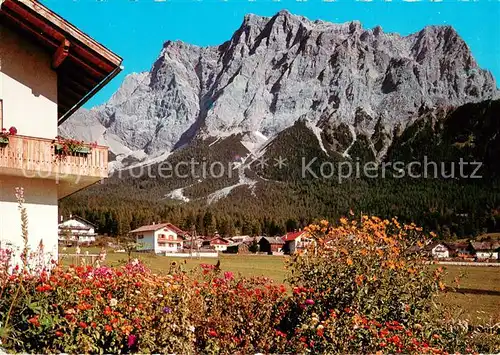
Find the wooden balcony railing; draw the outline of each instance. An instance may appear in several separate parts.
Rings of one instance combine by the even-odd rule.
[[[75,191],[102,179],[108,177],[108,148],[103,146],[92,147],[88,153],[79,153],[63,156],[56,153],[56,144],[52,141],[54,140],[17,135],[8,137],[8,143],[0,143],[0,175],[22,176],[29,178],[34,178],[53,179],[57,181],[69,183],[76,186],[70,189]],[[66,195],[72,191],[66,191]]]

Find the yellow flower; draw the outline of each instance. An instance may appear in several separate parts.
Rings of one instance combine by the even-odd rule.
[[[347,219],[343,217],[341,218],[340,219],[340,223],[344,225],[348,223]]]

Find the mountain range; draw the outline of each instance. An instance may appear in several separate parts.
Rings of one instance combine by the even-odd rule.
[[[495,159],[500,153],[499,92],[492,74],[478,66],[465,42],[451,26],[428,26],[418,32],[406,36],[384,32],[382,28],[365,29],[356,21],[340,24],[310,20],[281,11],[271,18],[248,14],[228,41],[218,46],[200,47],[180,42],[167,41],[149,72],[129,74],[108,102],[89,110],[81,109],[60,127],[60,134],[109,146],[112,176],[106,185],[83,193],[86,197],[103,193],[114,194],[127,190],[141,200],[158,201],[176,201],[214,207],[222,200],[237,209],[240,203],[254,205],[265,196],[279,196],[288,206],[290,196],[307,186],[308,194],[325,188],[325,181],[302,181],[301,176],[302,159],[335,162],[374,161],[378,166],[387,161],[419,159],[428,156],[438,161],[465,158],[484,162],[483,174],[496,177],[500,169]],[[133,169],[146,166],[158,170],[162,163],[168,162],[172,167],[192,160],[209,165],[218,161],[227,170],[223,178],[203,175],[200,170],[184,178],[152,179],[144,176],[133,178]],[[326,216],[331,205],[328,201],[319,211]],[[302,209],[289,212],[303,215],[309,205],[305,203]],[[500,207],[496,198],[489,208]],[[286,164],[276,167],[280,159],[286,159]],[[313,164],[311,169],[318,172],[319,166]],[[324,186],[315,189],[311,184]]]

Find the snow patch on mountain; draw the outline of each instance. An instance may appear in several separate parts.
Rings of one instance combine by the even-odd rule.
[[[249,178],[245,176],[245,169],[242,167],[238,169],[239,179],[237,183],[218,190],[214,192],[207,196],[207,204],[211,204],[221,199],[226,197],[236,188],[242,186],[248,186],[254,196],[255,196],[254,188],[257,183],[257,181]]]
[[[184,188],[180,188],[172,191],[167,194],[166,195],[165,197],[170,199],[177,200],[184,202],[189,202],[190,200],[188,197],[184,196]]]

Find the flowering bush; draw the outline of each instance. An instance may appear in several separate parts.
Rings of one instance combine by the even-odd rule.
[[[466,352],[478,351],[493,352],[500,350],[497,330],[474,334],[467,325],[447,318],[435,304],[435,295],[444,288],[441,278],[444,271],[423,264],[417,256],[404,253],[408,246],[424,237],[414,225],[400,226],[397,220],[387,221],[365,217],[360,223],[344,220],[336,228],[325,221],[308,229],[315,243],[304,253],[292,257],[289,263],[291,290],[263,278],[241,278],[214,265],[203,265],[192,272],[185,272],[181,264],[173,263],[166,274],[156,275],[136,259],[116,268],[84,266],[56,267],[49,273],[43,271],[34,275],[25,270],[12,274],[5,271],[0,273],[0,338],[5,349],[17,352],[116,353],[276,353],[358,353],[395,352],[414,353],[451,351]],[[0,253],[1,262],[8,263],[9,253]]]
[[[290,274],[289,281],[294,287],[287,314],[283,319],[281,326],[288,335],[289,347],[298,352],[304,351],[353,353],[368,352],[414,352],[471,351],[466,325],[455,322],[447,316],[435,297],[446,288],[442,280],[444,268],[434,268],[424,263],[420,255],[407,252],[415,245],[421,246],[435,234],[428,237],[415,224],[401,225],[396,219],[384,220],[374,217],[363,216],[361,221],[352,221],[342,218],[339,226],[333,226],[322,220],[319,225],[309,226],[308,231],[314,242],[305,253],[296,254],[290,261]]]

